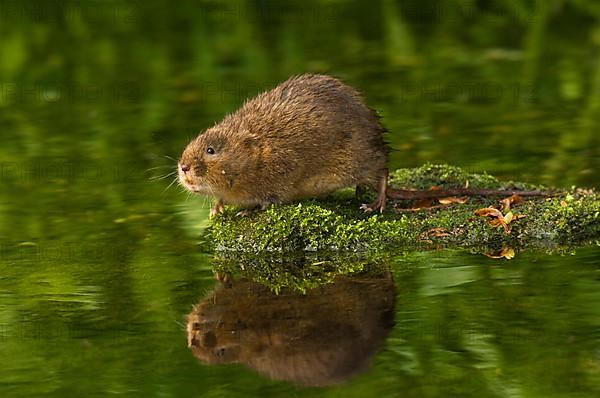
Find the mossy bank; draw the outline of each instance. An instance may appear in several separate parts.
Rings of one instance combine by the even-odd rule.
[[[296,252],[300,251],[391,252],[410,248],[451,247],[479,248],[484,252],[499,250],[504,247],[553,249],[578,245],[600,238],[600,196],[594,191],[574,188],[558,190],[516,182],[502,182],[492,176],[468,173],[457,167],[442,165],[426,165],[419,168],[397,170],[391,174],[390,185],[401,188],[429,189],[433,186],[444,188],[517,189],[540,189],[557,192],[555,196],[530,198],[512,206],[510,211],[515,215],[526,216],[510,222],[510,233],[501,227],[491,226],[489,218],[475,215],[476,209],[497,205],[503,197],[469,198],[467,202],[427,207],[412,211],[416,204],[409,201],[388,201],[388,208],[383,214],[361,213],[352,190],[345,190],[323,200],[312,200],[286,205],[275,205],[263,212],[254,213],[246,217],[236,216],[237,208],[228,208],[224,214],[213,219],[207,231],[208,240],[217,252]]]

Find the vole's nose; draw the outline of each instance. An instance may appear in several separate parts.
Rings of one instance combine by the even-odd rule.
[[[180,167],[181,169],[184,173],[189,171],[190,170],[190,166],[189,165],[181,164]]]

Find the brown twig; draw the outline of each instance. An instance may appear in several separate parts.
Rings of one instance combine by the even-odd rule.
[[[387,193],[387,197],[393,199],[407,200],[422,199],[429,199],[442,198],[452,196],[500,196],[515,195],[531,197],[546,197],[557,196],[561,194],[560,192],[527,191],[517,190],[504,190],[482,189],[461,188],[455,189],[423,190],[410,190],[404,189],[388,188]]]

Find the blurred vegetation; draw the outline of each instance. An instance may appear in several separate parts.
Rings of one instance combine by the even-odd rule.
[[[329,72],[357,87],[382,117],[394,149],[390,167],[417,166],[428,161],[455,164],[468,170],[536,184],[599,186],[600,12],[597,2],[581,0],[412,1],[179,1],[67,1],[24,0],[0,2],[0,310],[0,352],[6,360],[0,373],[1,396],[164,395],[320,395],[323,391],[299,390],[286,384],[268,382],[241,368],[201,368],[186,349],[182,315],[213,287],[212,259],[201,251],[199,229],[207,224],[208,201],[167,188],[175,160],[189,139],[239,106],[248,97],[296,73]],[[540,254],[523,255],[502,268],[497,261],[462,254],[408,253],[393,264],[398,290],[397,322],[401,322],[371,372],[329,394],[349,396],[438,396],[532,396],[599,395],[597,248],[575,256],[547,257]],[[423,337],[415,327],[455,322],[522,330],[528,338],[508,341],[477,333],[476,338]],[[457,5],[464,10],[455,18],[444,13]],[[64,11],[55,19],[51,6]]]

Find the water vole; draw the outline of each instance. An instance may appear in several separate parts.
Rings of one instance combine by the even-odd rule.
[[[376,202],[361,206],[366,210],[384,211],[388,175],[387,162],[388,148],[383,137],[385,130],[381,125],[375,112],[367,107],[358,92],[333,77],[322,75],[306,74],[290,78],[276,87],[249,100],[237,111],[227,116],[219,123],[202,133],[185,148],[178,165],[180,183],[190,191],[214,196],[219,199],[210,213],[223,212],[223,204],[234,204],[245,208],[266,207],[273,203],[291,202],[300,199],[324,196],[342,188],[356,186],[359,193],[366,186],[378,191]]]

